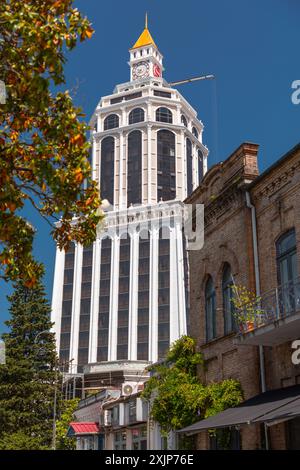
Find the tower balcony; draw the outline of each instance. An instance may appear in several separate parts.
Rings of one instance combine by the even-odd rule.
[[[251,306],[251,315],[245,313],[245,317],[248,316],[249,321],[244,321],[239,324],[239,330],[235,343],[242,345],[250,345],[273,346],[277,345],[300,338],[300,278],[277,287],[263,294],[255,306]]]

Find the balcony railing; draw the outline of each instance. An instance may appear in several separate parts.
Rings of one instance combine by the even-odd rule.
[[[263,327],[276,324],[279,325],[281,320],[283,322],[292,317],[300,314],[300,278],[281,285],[263,294],[257,302],[251,304],[251,309],[247,305],[243,311],[239,312],[239,319],[244,318],[244,320],[239,320],[238,323],[239,332],[238,336],[243,337],[247,336],[246,334],[251,332],[255,333],[258,332],[263,333]]]

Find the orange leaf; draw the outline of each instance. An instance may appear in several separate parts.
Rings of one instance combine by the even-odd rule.
[[[86,36],[90,39],[92,36],[94,32],[94,31],[90,26],[85,32]]]
[[[83,181],[83,177],[82,170],[79,168],[78,167],[75,171],[75,179],[76,183],[80,183],[79,184]]]

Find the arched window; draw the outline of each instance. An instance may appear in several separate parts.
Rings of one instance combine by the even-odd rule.
[[[114,200],[114,138],[110,136],[103,139],[101,143],[101,167],[100,190],[102,199],[107,199],[113,206]]]
[[[116,114],[112,114],[108,116],[107,116],[104,121],[104,130],[112,129],[115,128],[119,127],[119,116]]]
[[[139,131],[132,131],[128,136],[128,155],[127,178],[127,205],[141,203],[142,195],[142,133]]]
[[[209,341],[216,337],[216,312],[215,295],[215,291],[212,278],[210,276],[206,283],[205,292],[205,301],[206,323],[206,340]]]
[[[144,110],[141,108],[136,108],[132,110],[129,115],[129,124],[132,124],[142,122],[144,121]]]
[[[188,127],[188,125],[186,117],[183,115],[181,115],[181,123],[186,127]]]
[[[156,121],[167,123],[172,123],[172,113],[168,108],[164,107],[161,107],[156,110]]]
[[[198,132],[196,128],[194,126],[192,129],[192,133],[198,140]]]
[[[198,178],[199,184],[200,184],[203,178],[203,172],[204,174],[203,167],[203,154],[201,150],[199,148],[198,151]]]
[[[223,270],[222,283],[223,308],[224,318],[224,335],[228,334],[236,329],[235,321],[234,316],[234,306],[232,300],[233,293],[232,289],[233,283],[232,275],[230,265],[226,263]]]
[[[187,195],[191,194],[193,190],[193,164],[192,145],[191,140],[187,138],[186,141],[186,155],[187,175]]]
[[[291,229],[291,230],[282,235],[278,240],[276,244],[277,262],[277,269],[279,289],[279,299],[281,314],[287,315],[300,308],[300,290],[299,285],[297,282],[298,275],[297,266],[297,253],[295,229]]]
[[[176,185],[175,162],[175,135],[171,131],[165,130],[160,130],[157,134],[157,200],[171,200],[176,198]]]

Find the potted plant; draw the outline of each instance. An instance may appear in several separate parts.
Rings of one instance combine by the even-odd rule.
[[[263,313],[260,307],[261,298],[252,291],[248,289],[244,286],[232,284],[232,289],[233,293],[232,302],[234,306],[234,312],[233,314],[239,327],[241,332],[247,332],[251,331],[260,323],[260,319]]]

